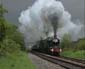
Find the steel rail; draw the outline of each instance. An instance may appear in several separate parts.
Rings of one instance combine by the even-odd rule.
[[[67,69],[85,69],[85,64],[83,63],[78,62],[64,58],[60,57],[53,56],[41,53],[37,52],[31,52],[34,54],[40,57],[53,63],[58,64],[62,66]]]

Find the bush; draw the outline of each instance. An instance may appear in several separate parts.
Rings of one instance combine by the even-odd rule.
[[[77,44],[76,49],[79,50],[85,50],[85,39],[83,40],[84,39],[80,40],[79,41]]]
[[[20,45],[16,43],[16,42],[11,39],[4,39],[0,46],[0,53],[1,55],[5,55],[13,53],[16,53],[20,51]]]

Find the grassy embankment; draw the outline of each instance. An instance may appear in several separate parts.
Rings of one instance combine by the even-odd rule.
[[[0,60],[0,69],[35,69],[36,68],[35,65],[34,66],[28,57],[26,53],[21,52],[20,54],[15,54],[4,57],[1,57]]]
[[[81,59],[85,59],[85,50],[77,51],[73,51],[69,50],[71,51],[64,51],[60,54],[67,57],[69,57]]]

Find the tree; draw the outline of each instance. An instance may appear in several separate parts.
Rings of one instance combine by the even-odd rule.
[[[76,49],[79,50],[85,50],[85,39],[80,39],[77,43]]]
[[[70,49],[71,48],[71,44],[72,44],[71,38],[69,34],[65,34],[62,39],[61,42],[61,47],[64,49]]]
[[[4,36],[5,36],[5,29],[4,22],[5,24],[4,14],[8,12],[3,6],[3,4],[0,4],[0,41],[2,41]]]
[[[4,56],[8,54],[17,53],[18,53],[22,50],[25,50],[23,38],[22,34],[17,30],[18,27],[14,25],[13,24],[8,22],[8,21],[5,20],[4,15],[6,12],[7,14],[7,10],[2,6],[4,5],[0,4],[0,56]]]

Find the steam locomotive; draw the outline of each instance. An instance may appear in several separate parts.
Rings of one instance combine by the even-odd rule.
[[[32,48],[32,50],[44,53],[52,55],[59,56],[61,51],[62,51],[59,45],[60,44],[60,40],[58,38],[54,38],[48,37],[48,38],[38,41]]]
[[[50,14],[49,17],[50,20],[53,27],[53,29],[54,37],[49,37],[45,39],[42,39],[35,44],[32,49],[33,50],[38,51],[43,53],[52,54],[50,55],[55,55],[59,56],[61,51],[61,49],[59,45],[60,44],[60,40],[58,39],[56,35],[58,27],[58,22],[59,18],[55,15],[57,13],[52,13],[54,14]]]

